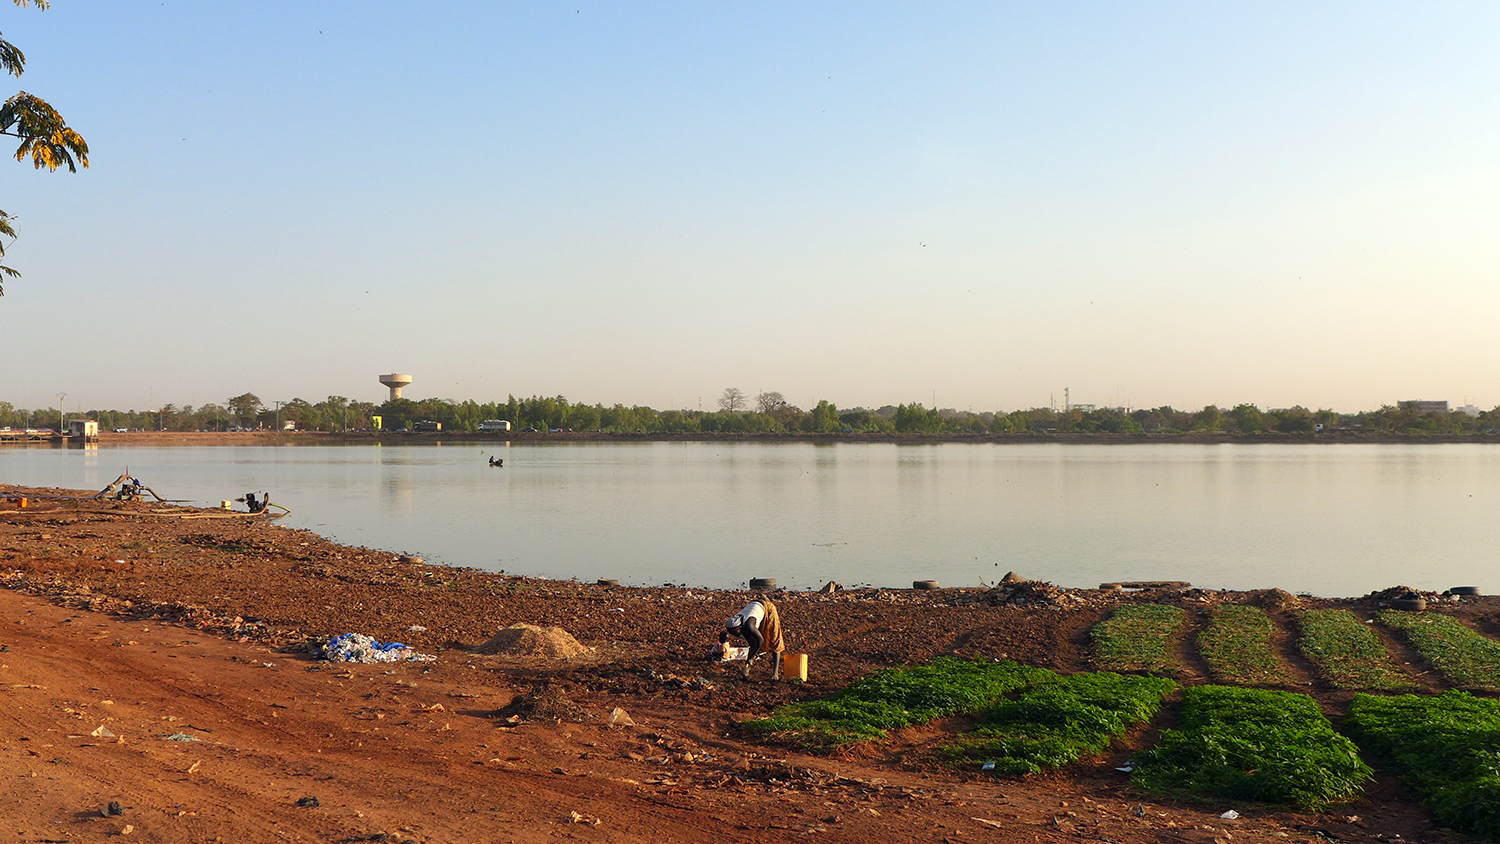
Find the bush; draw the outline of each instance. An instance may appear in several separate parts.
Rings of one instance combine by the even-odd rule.
[[[940,750],[940,756],[957,761],[994,761],[996,773],[1009,774],[1037,773],[1044,768],[1059,768],[1076,762],[1081,756],[1101,753],[1132,726],[1150,721],[1159,709],[1164,698],[1178,687],[1174,681],[1153,677],[1130,677],[1108,672],[1073,675],[1030,687],[1015,700],[1002,702],[988,711],[982,724],[955,743]]]
[[[1358,796],[1371,771],[1359,758],[1355,746],[1336,731],[1309,695],[1278,691],[1211,685],[1191,688],[1184,692],[1179,727],[1162,733],[1156,746],[1139,754],[1131,782],[1143,790],[1170,795],[1195,795],[1290,804],[1315,811]]]
[[[1414,790],[1424,796],[1439,823],[1459,830],[1500,837],[1500,702],[1477,698],[1465,692],[1451,691],[1432,697],[1409,695],[1378,697],[1361,694],[1352,700],[1345,722],[1346,728],[1367,750],[1389,759],[1395,772]]]
[[[1056,677],[1050,670],[1023,666],[1013,661],[986,663],[942,657],[925,666],[882,670],[827,698],[781,707],[767,718],[748,721],[743,725],[750,734],[774,736],[780,740],[810,747],[834,747],[852,742],[885,737],[890,730],[960,714],[978,714],[1002,699],[1008,693]]]

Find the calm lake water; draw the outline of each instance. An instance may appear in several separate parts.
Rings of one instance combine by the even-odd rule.
[[[1071,587],[1094,587],[1103,581],[1172,579],[1212,588],[1280,588],[1328,596],[1352,596],[1398,584],[1438,590],[1461,584],[1499,592],[1500,447],[1480,445],[1085,445],[709,443],[553,444],[449,444],[438,446],[0,448],[0,482],[99,489],[126,469],[163,495],[210,506],[261,489],[294,511],[282,523],[315,531],[346,543],[417,554],[431,561],[534,576],[730,588],[765,575],[790,588],[815,588],[827,581],[907,588],[913,579],[936,579],[948,587],[991,583],[1009,571]],[[487,453],[505,457],[503,469],[487,466]]]

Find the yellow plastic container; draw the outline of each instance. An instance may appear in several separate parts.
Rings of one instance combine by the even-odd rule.
[[[782,659],[781,680],[788,681],[795,679],[804,682],[808,680],[808,655],[804,653],[784,653]]]

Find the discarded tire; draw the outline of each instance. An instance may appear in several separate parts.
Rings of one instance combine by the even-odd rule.
[[[1417,598],[1411,599],[1402,598],[1390,600],[1390,606],[1392,609],[1405,611],[1424,611],[1426,608],[1426,600],[1422,598]]]
[[[620,584],[617,579],[601,578],[596,581],[598,586],[605,587],[618,587]]]
[[[771,590],[776,588],[777,582],[775,578],[751,578],[749,581],[749,587],[751,591],[762,591]]]
[[[939,583],[935,580],[921,580],[917,581],[914,581],[912,588],[918,590],[935,590],[939,588]]]
[[[1480,591],[1479,587],[1473,586],[1457,586],[1448,590],[1448,594],[1456,596],[1476,596],[1480,595]]]

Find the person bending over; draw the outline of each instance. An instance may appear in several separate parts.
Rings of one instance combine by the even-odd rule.
[[[786,650],[777,608],[763,595],[753,601],[728,620],[725,629],[720,632],[719,639],[721,653],[728,644],[731,635],[741,636],[746,640],[748,647],[747,661],[742,673],[748,679],[751,665],[763,655],[769,655],[773,668],[773,680],[780,677],[780,655]]]

